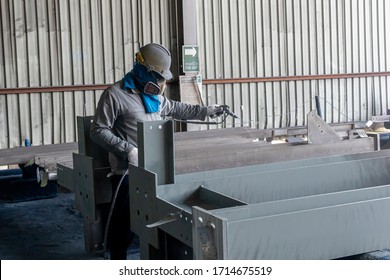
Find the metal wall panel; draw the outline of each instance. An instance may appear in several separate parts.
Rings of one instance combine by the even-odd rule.
[[[386,51],[390,43],[390,1],[386,0],[198,0],[198,35],[202,74],[204,79],[222,79],[231,78],[296,76],[350,73],[383,72],[390,71],[390,56]],[[142,45],[151,41],[163,43],[174,52],[180,41],[177,34],[176,17],[174,13],[178,1],[162,0],[64,0],[1,0],[0,5],[0,87],[7,88],[111,83],[121,78],[132,65],[134,52]],[[241,118],[234,123],[229,119],[226,126],[248,126],[266,128],[304,125],[307,113],[315,108],[314,96],[319,94],[324,117],[327,122],[342,122],[352,120],[367,120],[372,115],[384,114],[390,105],[388,93],[390,77],[376,77],[221,84],[204,84],[202,92],[207,104],[220,103],[229,104]],[[34,145],[77,141],[76,115],[93,115],[101,91],[61,92],[0,95],[0,148],[9,148],[21,145],[26,137]],[[172,68],[177,69],[180,62],[174,58]]]
[[[259,77],[273,77],[351,73],[386,72],[390,70],[390,55],[386,52],[390,42],[390,20],[387,16],[390,12],[390,1],[385,0],[204,0],[198,2],[200,41],[201,70],[204,79]],[[354,78],[251,83],[207,85],[202,90],[207,104],[229,104],[240,117],[234,124],[230,122],[227,126],[248,126],[264,128],[305,125],[307,113],[315,108],[315,95],[319,95],[324,118],[328,122],[338,122],[366,120],[372,115],[385,114],[390,104],[388,90],[390,77],[368,77],[364,78]]]
[[[176,1],[162,0],[107,0],[0,0],[0,88],[36,87],[93,84],[109,84],[121,79],[126,72],[132,68],[134,52],[141,46],[152,41],[162,43],[167,46],[171,47],[172,11]],[[24,144],[24,139],[29,139],[32,145],[77,141],[76,116],[90,115],[94,113],[101,91],[62,92],[19,94],[0,94],[0,148],[11,148]]]

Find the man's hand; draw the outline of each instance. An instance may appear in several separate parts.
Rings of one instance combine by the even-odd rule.
[[[224,110],[222,106],[215,104],[207,107],[207,116],[211,117],[212,118],[218,117],[223,114]]]
[[[128,155],[128,159],[129,163],[134,165],[137,166],[138,166],[138,150],[137,148],[133,148],[129,154]]]

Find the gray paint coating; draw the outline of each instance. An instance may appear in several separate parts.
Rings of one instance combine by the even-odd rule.
[[[153,180],[143,180],[143,175],[151,173],[138,167],[131,167],[130,171],[136,176],[137,187],[141,188],[140,193],[148,192],[148,199],[135,199],[140,211],[152,211],[148,223],[156,223],[168,214],[178,213],[177,218],[168,223],[160,224],[158,236],[169,234],[193,249],[193,258],[200,259],[331,259],[390,247],[390,223],[384,214],[390,210],[389,186],[390,182],[390,156],[388,152],[369,152],[357,155],[317,158],[292,162],[270,163],[273,168],[264,164],[244,167],[240,167],[240,172],[233,172],[228,168],[175,176],[175,183],[159,185],[155,176]],[[141,258],[148,258],[148,246],[153,246],[158,250],[160,240],[144,236],[147,224],[141,214],[138,218],[133,214],[132,218],[136,219],[134,229],[141,239]],[[360,141],[354,139],[347,142],[351,147]],[[164,250],[181,250],[181,247],[169,247]],[[160,138],[149,134],[149,141]],[[131,213],[136,211],[134,203],[131,207]],[[160,163],[165,163],[166,158],[160,158]],[[129,189],[134,192],[134,183]],[[212,194],[203,196],[202,192]],[[305,163],[299,167],[298,162]],[[158,141],[154,145],[159,146]]]

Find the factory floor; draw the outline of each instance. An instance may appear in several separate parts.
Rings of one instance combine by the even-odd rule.
[[[96,253],[86,253],[84,246],[83,219],[80,213],[75,209],[74,198],[74,193],[59,191],[57,195],[51,198],[12,203],[8,202],[0,202],[0,260],[104,260],[102,252]],[[374,252],[346,258],[347,259],[390,259],[390,250],[386,249]],[[128,254],[128,259],[139,260],[139,253],[137,249],[130,248]]]
[[[83,220],[81,214],[75,209],[74,200],[74,193],[60,191],[55,197],[43,199],[13,203],[5,202],[0,202],[0,260],[104,260],[102,252],[96,253],[86,253],[84,245]],[[133,249],[129,249],[128,259],[139,259],[139,253]]]

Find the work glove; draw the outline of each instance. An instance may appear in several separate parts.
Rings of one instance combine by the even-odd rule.
[[[218,117],[223,114],[224,110],[222,106],[215,104],[207,107],[207,116],[211,117],[212,118]]]
[[[128,162],[133,165],[138,166],[138,148],[134,147],[128,155]]]

